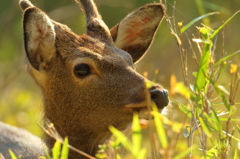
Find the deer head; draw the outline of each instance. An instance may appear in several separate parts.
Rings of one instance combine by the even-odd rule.
[[[145,84],[148,80],[134,70],[134,64],[142,58],[150,45],[157,29],[164,16],[164,6],[158,3],[148,4],[132,12],[110,30],[104,22],[98,12],[93,0],[81,0],[79,1],[86,15],[86,35],[77,35],[70,30],[67,26],[51,20],[45,13],[33,5],[27,0],[21,0],[20,5],[24,13],[23,23],[25,48],[28,61],[29,72],[43,91],[45,117],[53,123],[59,133],[62,137],[69,136],[70,144],[90,154],[94,155],[98,145],[106,141],[111,135],[107,127],[112,125],[121,130],[125,129],[127,125],[131,122],[133,111],[146,111],[149,102],[146,94],[150,94],[151,100],[155,102],[158,108],[161,109],[168,105],[168,92],[159,85],[155,84],[150,89],[146,89]],[[53,146],[54,140],[46,136],[46,142],[48,146]],[[71,153],[69,158],[76,158],[76,154]]]

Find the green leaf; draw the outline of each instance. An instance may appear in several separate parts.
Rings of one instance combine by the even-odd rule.
[[[184,137],[188,138],[190,135],[190,127],[188,126],[187,125],[184,129],[183,133]]]
[[[210,61],[211,56],[211,52],[210,52],[212,45],[210,44],[205,44],[204,47],[203,53],[201,58],[199,68],[198,70],[196,79],[195,84],[195,90],[200,91],[205,87],[206,83],[205,77],[207,74],[208,69]]]
[[[11,159],[18,159],[18,157],[16,157],[16,155],[12,152],[13,151],[9,149],[9,153],[11,157]]]
[[[218,12],[211,12],[213,13],[208,13],[199,17],[196,18],[183,27],[181,28],[180,33],[182,34],[184,32],[191,26],[198,21],[202,19],[211,15],[218,14],[220,13]]]
[[[61,145],[60,141],[57,140],[55,143],[53,148],[52,149],[52,154],[54,159],[59,159],[61,150]]]
[[[228,111],[230,110],[230,105],[226,98],[221,90],[222,89],[219,89],[218,85],[210,79],[209,79],[214,88],[219,96],[221,97],[224,104]]]
[[[145,149],[141,149],[141,151],[140,151],[137,159],[145,159],[146,157],[147,150]]]
[[[191,110],[188,109],[187,106],[186,106],[182,104],[177,101],[176,102],[178,105],[180,110],[182,110],[190,119],[192,117],[192,113]]]
[[[201,125],[204,131],[208,137],[211,137],[212,135],[210,131],[209,126],[208,126],[206,121],[203,116],[200,116],[199,119]]]
[[[142,136],[141,131],[140,121],[139,120],[138,113],[135,112],[133,115],[132,131],[132,140],[134,147],[132,148],[133,154],[136,158],[137,158],[141,149]]]
[[[173,158],[174,159],[182,159],[191,152],[197,148],[197,145],[194,145],[190,147],[189,148],[178,155]]]
[[[218,61],[218,62],[214,64],[214,67],[218,66],[220,64],[233,56],[239,53],[240,53],[240,50],[237,51],[229,55],[224,57]]]
[[[68,146],[69,146],[68,138],[65,138],[64,141],[61,153],[61,159],[68,159],[69,150]]]
[[[237,14],[240,12],[240,10],[237,11],[237,12],[232,15],[234,16],[232,16],[222,25],[215,31],[213,33],[210,38],[211,39],[213,39],[224,26]]]
[[[122,159],[120,155],[118,154],[116,154],[116,159]]]
[[[213,108],[212,109],[211,113],[214,124],[213,125],[218,132],[220,134],[221,134],[222,128],[221,122],[220,121],[217,115],[217,114]]]
[[[162,115],[160,114],[159,114],[158,110],[155,104],[152,105],[154,120],[153,118],[156,129],[161,145],[163,149],[166,149],[168,146],[168,142],[164,127],[162,122],[160,118],[159,119],[159,115]]]
[[[109,129],[112,133],[115,138],[120,141],[125,148],[130,152],[133,154],[132,148],[133,146],[132,144],[128,139],[122,132],[118,130],[114,127],[113,126],[109,126]]]
[[[211,149],[206,152],[206,156],[207,157],[203,156],[199,159],[211,159],[211,156],[212,158],[215,154],[217,150],[218,146],[219,145],[215,145],[215,146],[211,148]]]
[[[239,159],[237,147],[235,150],[233,159]]]

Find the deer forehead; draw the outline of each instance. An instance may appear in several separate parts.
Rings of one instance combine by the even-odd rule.
[[[114,45],[105,43],[98,39],[85,35],[83,35],[79,36],[68,30],[65,30],[65,32],[57,33],[55,47],[56,45],[56,50],[60,55],[63,59],[69,59],[69,61],[73,61],[73,65],[83,63],[98,63],[98,65],[102,64],[106,64],[114,66],[116,65],[120,65],[124,67],[125,66],[123,65],[132,67],[133,66],[133,62],[132,58],[130,54],[122,50],[115,47]],[[81,60],[81,59],[85,59],[86,60]]]

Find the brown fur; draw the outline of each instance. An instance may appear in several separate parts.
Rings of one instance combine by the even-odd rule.
[[[87,18],[86,26],[87,30],[87,35],[77,35],[70,30],[67,26],[56,22],[52,20],[43,12],[39,9],[35,7],[27,0],[21,0],[20,4],[24,12],[24,17],[23,21],[25,48],[28,59],[29,72],[43,91],[45,119],[51,121],[54,125],[56,129],[62,137],[68,136],[70,144],[94,157],[99,145],[107,141],[112,136],[108,129],[111,124],[118,129],[123,130],[131,123],[133,111],[136,109],[140,111],[144,110],[148,105],[150,99],[148,99],[146,93],[150,93],[157,106],[161,109],[168,104],[167,92],[161,86],[154,84],[148,91],[144,84],[148,80],[139,74],[134,70],[134,63],[142,57],[149,47],[151,43],[156,30],[164,15],[164,9],[163,5],[157,3],[147,5],[133,12],[125,18],[110,31],[102,20],[93,1],[91,0],[80,0],[83,9]],[[77,77],[74,73],[74,67],[80,64],[86,64],[90,67],[91,73],[85,77]],[[55,140],[45,134],[44,139],[47,146],[50,148],[54,145]],[[85,158],[74,152],[70,152],[70,158]],[[33,155],[28,158],[36,158],[35,154],[31,154]],[[1,151],[1,142],[0,144],[0,153]]]

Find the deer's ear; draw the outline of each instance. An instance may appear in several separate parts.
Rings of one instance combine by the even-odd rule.
[[[56,52],[55,44],[55,40],[56,34],[54,30],[54,26],[49,17],[43,12],[37,8],[35,7],[30,7],[25,10],[24,15],[23,23],[24,33],[24,41],[27,57],[30,63],[36,70],[40,70],[40,69],[43,65],[41,64],[45,63],[45,64],[55,56]]]
[[[148,49],[151,44],[152,41],[156,31],[165,14],[165,7],[161,4],[158,3],[154,4],[149,4],[137,9],[124,18],[120,23],[115,26],[110,30],[115,46],[129,53],[132,57],[134,62],[138,61],[144,54]]]

